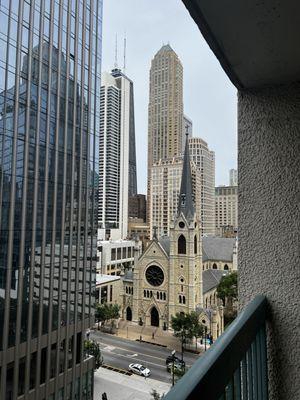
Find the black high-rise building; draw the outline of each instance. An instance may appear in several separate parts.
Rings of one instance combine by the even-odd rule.
[[[98,189],[95,174],[98,170],[98,137],[99,133],[102,0],[42,1],[9,0],[0,2],[0,294],[0,399],[16,399],[23,396],[29,399],[91,399],[93,390],[93,358],[86,356],[84,350],[85,330],[93,323]]]

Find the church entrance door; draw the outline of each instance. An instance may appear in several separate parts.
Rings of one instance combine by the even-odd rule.
[[[126,320],[128,321],[132,321],[132,311],[130,307],[127,307],[126,312]]]
[[[154,326],[158,327],[159,325],[159,315],[157,310],[156,307],[153,307],[151,310],[151,326]]]

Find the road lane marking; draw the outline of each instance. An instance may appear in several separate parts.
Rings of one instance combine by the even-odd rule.
[[[103,343],[106,341],[104,340],[109,340],[114,341],[120,343],[120,341],[118,341],[119,337],[113,337],[109,336],[109,338],[106,336],[101,336],[94,333],[93,335],[95,340],[97,340],[101,347],[101,345],[111,346],[122,350],[130,351],[130,349],[118,346],[117,345],[113,346],[109,344]],[[165,357],[161,358],[161,357],[154,356],[150,354],[142,353],[140,354],[146,355],[149,357],[165,360],[166,357],[171,354],[171,350],[165,347],[161,349],[169,350]],[[185,357],[189,359],[193,360],[193,364],[200,357],[200,353],[197,358],[197,355],[193,356],[191,353],[185,352]],[[128,340],[125,342],[121,341],[121,343],[127,343],[132,345],[135,343],[133,342],[138,343],[139,342]],[[159,350],[157,347],[155,350]],[[150,349],[146,349],[150,351],[152,350]]]
[[[138,359],[135,358],[135,361],[139,361],[142,364],[148,365],[149,364],[157,366],[161,368],[165,369],[165,367],[163,365],[154,363],[150,361],[141,360],[140,358]],[[127,359],[130,358],[128,355],[118,354],[120,353],[115,353],[107,352],[111,355],[112,353],[113,355],[123,357]],[[105,353],[105,351],[102,352]]]
[[[140,352],[139,354],[149,357],[161,360],[165,360],[165,358],[163,357],[159,357],[148,354],[147,354]],[[114,349],[117,349],[127,351],[127,352],[131,350],[123,347],[118,346],[114,346]],[[100,348],[103,348],[101,349],[106,350],[107,346],[108,347],[110,346],[102,345],[100,342]],[[113,347],[112,345],[111,347]]]

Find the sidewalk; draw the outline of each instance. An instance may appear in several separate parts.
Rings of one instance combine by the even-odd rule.
[[[169,331],[165,331],[160,328],[156,327],[148,327],[140,326],[128,321],[121,320],[118,327],[113,334],[118,337],[135,341],[139,340],[150,343],[154,345],[166,347],[170,350],[176,350],[179,354],[181,351],[181,343],[179,339],[173,335],[173,333]],[[185,351],[189,351],[189,347],[194,353],[195,347],[193,344],[185,346]],[[97,330],[97,326],[95,324],[94,330]]]
[[[135,341],[139,340],[150,343],[154,345],[166,347],[170,350],[176,350],[179,354],[181,351],[181,343],[179,338],[175,337],[172,332],[163,330],[157,327],[146,327],[138,325],[128,321],[120,320],[117,328],[113,334],[118,337]],[[185,345],[185,351],[189,351],[190,348],[194,354],[195,348],[196,347],[192,344],[188,345]],[[96,324],[94,327],[95,332],[98,329]],[[201,353],[204,351],[203,349],[197,353]],[[198,352],[200,349],[198,346]]]
[[[100,368],[94,372],[94,400],[102,400],[102,393],[105,392],[108,400],[149,400],[153,398],[150,394],[153,389],[157,390],[160,394],[167,393],[170,389],[170,384],[162,382],[149,378],[146,379],[136,375],[128,376],[122,375],[117,372],[106,370],[108,369]]]
[[[172,332],[162,330],[162,329],[154,327],[146,327],[133,324],[129,322],[122,321],[119,325],[119,329],[117,331],[116,336],[133,340],[140,340],[152,343],[157,345],[161,345],[170,349],[171,350],[181,351],[181,345],[179,339],[173,336]],[[154,337],[152,336],[154,333]]]

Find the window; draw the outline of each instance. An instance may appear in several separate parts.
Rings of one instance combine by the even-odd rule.
[[[229,270],[229,268],[227,264],[224,265],[224,270]]]
[[[182,303],[185,304],[186,303],[185,296],[182,296]]]
[[[185,235],[180,235],[178,239],[178,254],[186,254],[186,240],[184,236]]]
[[[179,302],[181,305],[182,301],[182,297],[183,296],[179,295]]]
[[[197,237],[195,234],[194,239],[194,254],[197,254]]]
[[[215,262],[213,265],[213,269],[217,269],[217,266]]]

